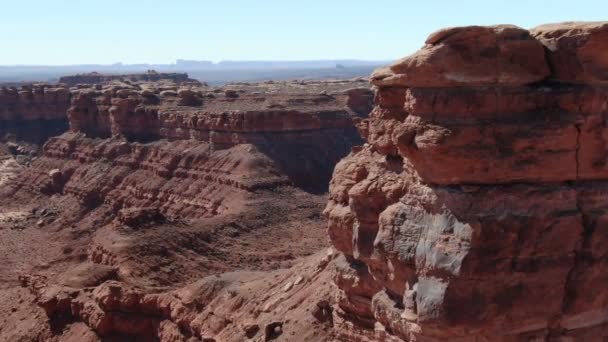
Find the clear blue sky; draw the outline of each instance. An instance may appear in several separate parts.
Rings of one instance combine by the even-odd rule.
[[[553,0],[549,1],[533,0],[414,0],[214,0],[0,0],[0,65],[29,64],[139,63],[171,63],[178,58],[204,60],[297,60],[353,58],[381,60],[394,59],[408,54],[420,47],[428,34],[442,27],[481,24],[512,23],[529,29],[541,23],[574,20],[608,20],[608,0]]]

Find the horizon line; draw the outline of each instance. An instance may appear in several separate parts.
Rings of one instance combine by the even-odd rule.
[[[301,59],[299,60],[281,59],[224,59],[215,61],[211,60],[182,59],[180,58],[171,63],[158,63],[150,62],[128,63],[123,62],[105,63],[93,63],[71,64],[0,64],[0,67],[62,67],[85,66],[98,66],[117,67],[140,66],[176,66],[180,65],[180,62],[184,64],[190,64],[201,63],[201,65],[213,66],[225,63],[300,63],[323,62],[352,62],[367,63],[371,64],[376,63],[388,63],[397,59],[367,59],[347,58],[325,59]]]

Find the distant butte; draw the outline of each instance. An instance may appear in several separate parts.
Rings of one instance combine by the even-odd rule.
[[[103,74],[95,72],[79,74],[77,75],[60,77],[59,82],[60,84],[64,84],[70,87],[76,86],[80,84],[99,84],[108,83],[112,81],[124,80],[132,82],[154,82],[162,80],[171,81],[177,85],[188,82],[199,82],[189,78],[187,73],[159,73],[153,70],[150,70],[145,73],[131,74]]]

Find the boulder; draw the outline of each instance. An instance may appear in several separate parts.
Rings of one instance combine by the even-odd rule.
[[[450,28],[441,30],[432,34],[427,38],[425,46],[414,54],[399,60],[387,68],[380,69],[371,76],[372,83],[381,86],[436,87],[464,86],[469,85],[523,85],[541,81],[549,75],[549,68],[546,62],[543,45],[522,28],[509,25],[500,25],[488,27],[476,26]]]
[[[531,34],[545,46],[548,52],[547,56],[552,70],[551,78],[561,82],[584,84],[608,84],[608,22],[569,22],[567,23],[541,25],[531,30]]]

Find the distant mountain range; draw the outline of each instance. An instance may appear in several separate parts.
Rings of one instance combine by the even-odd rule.
[[[159,72],[186,72],[193,78],[213,84],[241,81],[251,81],[297,79],[317,79],[367,77],[371,71],[377,67],[390,63],[390,61],[335,60],[291,61],[226,61],[216,62],[178,59],[174,64],[125,64],[119,63],[106,65],[92,64],[54,66],[36,65],[22,65],[0,66],[0,83],[23,82],[57,82],[60,76],[94,72],[109,74],[119,74],[143,72],[150,70],[155,70]]]

